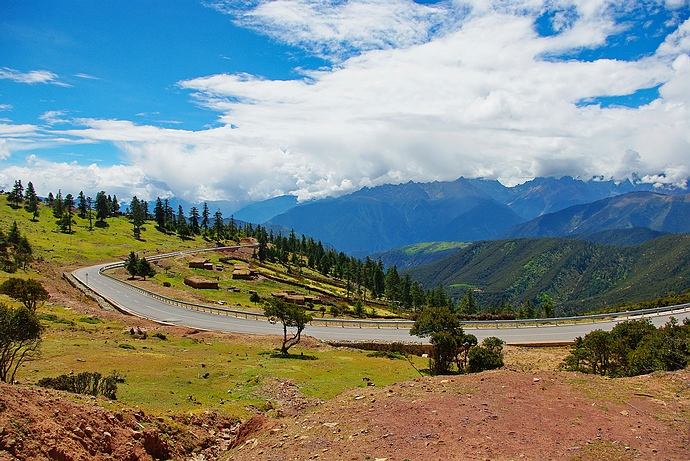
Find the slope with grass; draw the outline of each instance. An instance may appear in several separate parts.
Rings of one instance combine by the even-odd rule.
[[[616,247],[569,239],[519,239],[476,243],[445,259],[409,270],[412,277],[428,286],[445,285],[458,297],[468,287],[474,287],[481,304],[497,306],[505,301],[515,304],[528,300],[534,300],[543,292],[551,294],[558,304],[557,313],[578,312],[608,305],[647,300],[671,293],[680,293],[690,288],[690,235],[667,235],[634,247]]]
[[[469,245],[463,242],[447,241],[440,241],[436,242],[422,242],[374,254],[369,257],[375,260],[381,259],[385,267],[390,267],[395,266],[401,270],[427,264],[444,258]]]
[[[207,247],[209,243],[200,238],[184,240],[175,235],[169,235],[156,230],[154,222],[146,222],[140,241],[133,237],[131,224],[127,218],[122,216],[106,219],[107,227],[94,227],[90,231],[88,219],[82,219],[75,214],[72,234],[62,233],[51,210],[43,205],[37,222],[32,221],[31,214],[22,208],[14,209],[8,205],[6,195],[0,193],[0,228],[7,230],[16,221],[22,234],[28,238],[33,248],[35,257],[39,260],[55,265],[71,267],[116,259],[123,259],[131,251],[144,251],[150,254],[170,251],[172,249],[181,249]]]

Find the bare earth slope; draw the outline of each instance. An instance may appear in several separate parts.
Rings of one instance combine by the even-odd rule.
[[[564,372],[524,372],[500,370],[476,375],[452,377],[423,378],[382,388],[369,388],[347,392],[313,412],[271,422],[227,457],[233,460],[303,460],[307,459],[342,460],[376,460],[521,459],[653,459],[690,460],[690,371],[615,380]]]
[[[62,392],[30,387],[0,384],[0,461],[17,460],[56,460],[60,461],[83,460],[117,460],[188,459],[195,455],[202,459],[217,459],[218,453],[226,450],[235,442],[242,427],[238,420],[210,412],[194,416],[177,416],[174,421],[155,418],[135,410],[109,411],[98,405],[93,398],[70,395]]]

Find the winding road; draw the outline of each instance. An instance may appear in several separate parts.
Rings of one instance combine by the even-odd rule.
[[[145,294],[126,284],[103,275],[102,268],[114,265],[110,263],[87,267],[75,270],[72,274],[78,281],[122,311],[160,323],[221,332],[255,334],[282,335],[282,326],[262,320],[238,318],[178,307]],[[464,328],[481,340],[489,336],[496,336],[511,344],[526,344],[568,342],[595,329],[609,330],[619,322],[629,317],[623,317],[617,320],[559,325],[504,327],[499,328],[487,326]],[[409,335],[409,330],[405,328],[377,328],[364,326],[360,328],[355,324],[347,327],[309,325],[304,333],[321,340],[334,342],[361,341],[423,343],[424,339]],[[671,311],[647,315],[655,325],[661,325],[667,322],[671,316],[675,316],[679,321],[690,316],[690,307],[685,306]],[[176,256],[183,253],[178,252],[160,256],[157,258]],[[639,318],[643,316],[631,316],[628,318]]]

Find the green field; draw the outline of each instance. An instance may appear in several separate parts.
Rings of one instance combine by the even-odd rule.
[[[128,332],[128,325],[120,321],[103,321],[60,307],[48,306],[40,310],[46,327],[41,356],[23,367],[18,377],[21,382],[34,382],[43,377],[73,372],[96,371],[107,374],[114,370],[125,376],[126,382],[118,387],[118,401],[158,414],[216,409],[232,415],[247,416],[249,406],[265,409],[267,400],[271,400],[270,390],[265,389],[271,379],[289,380],[298,385],[301,393],[308,397],[328,399],[347,389],[365,386],[364,376],[378,385],[384,385],[418,376],[418,372],[405,360],[371,357],[364,351],[331,348],[327,346],[295,347],[291,352],[313,356],[314,360],[274,358],[269,355],[279,343],[278,339],[247,336],[219,336],[204,334],[173,335],[166,333],[167,339],[163,340],[153,336],[154,331],[149,331],[148,339],[134,339]],[[418,368],[426,367],[426,359],[411,357]]]

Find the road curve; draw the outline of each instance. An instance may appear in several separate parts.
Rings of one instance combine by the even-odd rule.
[[[140,292],[129,286],[102,274],[101,269],[110,264],[101,264],[75,270],[72,275],[91,290],[128,313],[160,323],[221,332],[255,334],[282,335],[282,327],[262,320],[243,319],[180,308],[155,299]],[[490,328],[464,328],[468,332],[474,334],[480,341],[487,336],[496,336],[511,344],[529,344],[573,341],[577,336],[582,336],[595,329],[609,330],[621,320],[563,325],[533,326]],[[363,328],[324,326],[308,326],[304,333],[321,340],[328,341],[362,341],[424,343],[424,339],[409,335],[408,329],[361,327]],[[646,316],[656,325],[661,325],[667,322],[672,315],[681,321],[690,315],[690,309],[686,308],[681,310]]]

